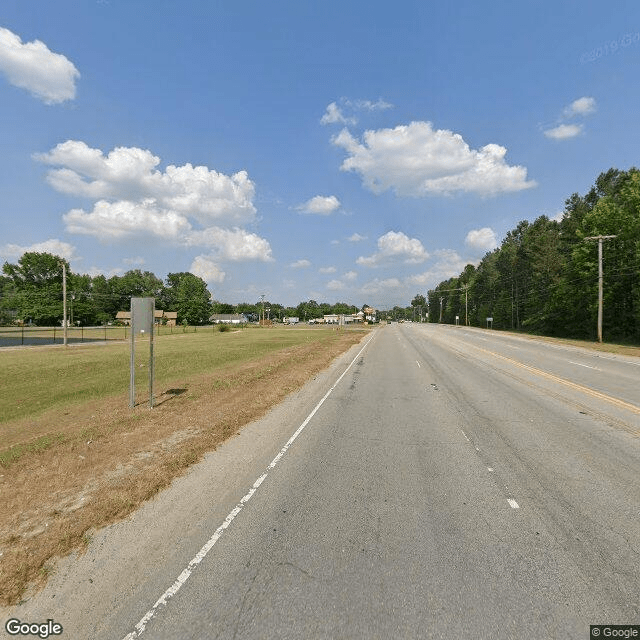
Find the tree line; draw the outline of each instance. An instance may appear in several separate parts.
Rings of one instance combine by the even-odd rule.
[[[600,236],[616,236],[603,242],[603,283],[604,287],[603,326],[607,340],[639,343],[640,339],[640,170],[634,168],[624,171],[613,168],[598,176],[593,187],[584,196],[574,193],[566,201],[562,217],[558,222],[542,215],[533,222],[523,221],[507,234],[500,247],[485,255],[477,267],[469,264],[460,275],[441,282],[428,292],[427,306],[430,322],[455,323],[457,315],[460,323],[484,327],[490,317],[494,328],[513,329],[554,336],[595,339],[597,331],[598,296],[598,242],[591,239]]]
[[[210,323],[211,314],[244,313],[251,322],[263,317],[277,320],[291,315],[306,320],[319,318],[326,314],[348,314],[360,310],[355,306],[341,301],[332,305],[311,300],[291,307],[265,300],[234,305],[214,300],[204,280],[190,272],[169,273],[164,281],[149,271],[131,270],[121,276],[116,275],[109,278],[103,275],[93,276],[73,273],[66,259],[49,253],[25,252],[15,265],[5,261],[0,278],[0,325],[21,322],[42,326],[61,325],[63,316],[63,263],[67,274],[67,311],[69,322],[83,326],[103,325],[114,321],[118,312],[130,310],[130,297],[155,297],[157,309],[177,312],[179,324],[200,325]]]

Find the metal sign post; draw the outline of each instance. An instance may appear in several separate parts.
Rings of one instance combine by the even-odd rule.
[[[154,362],[153,346],[154,332],[155,298],[151,297],[145,298],[131,298],[131,344],[130,367],[130,406],[132,409],[135,405],[135,341],[137,336],[143,336],[146,332],[149,336],[150,343],[149,368],[149,399],[150,407],[153,407]]]

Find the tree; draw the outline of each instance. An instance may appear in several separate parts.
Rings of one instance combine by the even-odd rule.
[[[207,284],[203,279],[188,272],[181,272],[177,273],[169,273],[166,279],[166,286],[162,293],[162,302],[166,311],[178,311],[178,322],[185,320],[188,324],[195,325],[207,323],[212,312],[211,295],[207,288]]]
[[[11,296],[7,303],[16,313],[18,318],[24,322],[31,321],[38,325],[52,325],[61,323],[63,314],[62,292],[63,268],[63,262],[69,274],[70,270],[67,260],[49,253],[27,252],[22,255],[17,264],[4,263],[3,271],[11,282],[5,286],[9,291]]]

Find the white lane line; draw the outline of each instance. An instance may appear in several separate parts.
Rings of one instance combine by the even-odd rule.
[[[470,440],[464,431],[461,428],[461,431],[463,435],[468,442],[470,442]]]
[[[227,516],[211,537],[189,563],[172,584],[135,626],[135,630],[125,636],[123,640],[133,640],[140,637],[148,624],[157,614],[159,607],[166,605],[168,600],[177,593],[186,582],[194,570],[202,561],[224,532],[229,526],[258,489],[267,476],[269,471],[274,468],[296,439],[340,382],[368,345],[372,338],[369,339],[340,376],[294,433],[269,465],[266,470],[254,483],[246,495],[242,497],[239,503]]]
[[[488,471],[492,472],[495,470],[491,467],[487,467]]]
[[[518,504],[514,499],[508,498],[507,500],[512,509],[518,509],[520,508]]]
[[[421,366],[419,362],[419,361],[416,360],[416,365],[417,363],[418,368],[421,368]]]
[[[600,371],[600,369],[596,367],[591,366],[576,362],[572,361],[568,361],[568,363],[583,367],[595,370]]]

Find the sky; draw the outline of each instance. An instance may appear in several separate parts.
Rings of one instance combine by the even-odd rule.
[[[0,261],[17,262],[24,251],[46,251],[68,258],[74,273],[120,275],[131,269],[149,270],[164,279],[170,273],[189,271],[205,279],[214,299],[233,304],[265,299],[293,307],[303,300],[373,306],[379,309],[408,305],[413,297],[481,260],[519,221],[559,217],[570,194],[587,192],[602,171],[640,166],[640,4],[626,1],[468,0],[435,3],[430,0],[293,2],[289,0],[231,2],[211,0],[4,0],[0,6]]]

